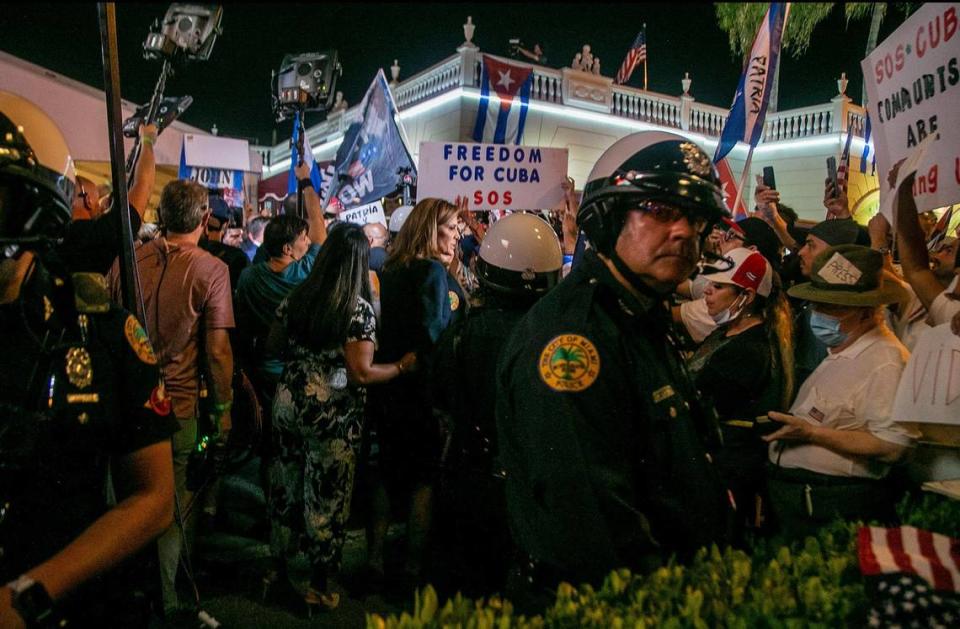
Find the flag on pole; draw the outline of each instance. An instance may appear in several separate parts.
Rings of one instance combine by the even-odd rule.
[[[519,144],[522,139],[534,75],[532,68],[511,64],[483,55],[481,83],[481,96],[477,114],[473,136],[474,142],[481,142],[503,144]],[[491,94],[496,94],[499,100],[499,106],[491,106]]]
[[[841,154],[837,169],[837,182],[841,193],[846,192],[850,163],[850,150],[852,139],[852,127],[848,127],[848,131],[843,150]]]
[[[729,165],[725,158],[715,164],[718,170],[725,204],[732,215],[734,221],[739,221],[749,216],[746,206],[742,199],[738,202],[736,208],[732,207],[737,195],[737,184]]]
[[[631,45],[618,71],[614,82],[621,85],[626,83],[629,79],[637,65],[641,61],[646,62],[647,55],[644,31],[640,31]]]
[[[740,78],[733,102],[714,157],[714,163],[718,162],[728,154],[738,142],[748,143],[752,148],[757,145],[762,134],[764,121],[780,50],[783,31],[789,9],[789,3],[773,2],[770,6],[760,26],[749,55],[747,64]]]
[[[931,233],[927,243],[928,251],[932,251],[942,243],[947,234],[948,228],[952,220],[954,206],[950,206],[938,221]]]
[[[860,173],[866,173],[867,165],[867,160],[870,150],[870,143],[872,129],[871,128],[871,122],[869,112],[866,117],[864,140],[864,146],[860,163]]]
[[[295,113],[293,128],[293,135],[291,141],[291,164],[288,177],[288,194],[293,194],[298,192],[298,183],[295,168],[299,162],[298,145],[298,141],[300,129],[300,112]],[[314,158],[309,142],[309,137],[305,134],[303,139],[304,153],[304,161],[310,168],[310,178],[314,188],[319,193],[322,183],[322,179],[319,167]]]
[[[340,208],[347,209],[371,203],[396,192],[399,184],[398,171],[405,168],[414,178],[418,172],[404,140],[405,134],[397,113],[397,107],[382,69],[377,72],[360,105],[362,120],[350,125],[345,132],[334,161],[334,171],[330,177],[331,181],[323,200],[325,208],[333,207],[338,213]]]

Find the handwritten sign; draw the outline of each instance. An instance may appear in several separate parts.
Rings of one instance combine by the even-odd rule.
[[[347,209],[343,210],[338,214],[338,218],[343,221],[363,225],[370,223],[382,223],[385,227],[387,223],[384,209],[380,200],[375,202],[354,208]]]
[[[926,3],[861,62],[868,96],[868,108],[875,140],[878,173],[880,177],[881,211],[890,219],[896,194],[887,175],[897,162],[908,157],[918,145],[931,135],[936,138],[917,165],[913,193],[920,212],[948,205],[960,199],[960,31],[960,3]]]
[[[568,150],[530,146],[465,143],[424,142],[420,146],[417,198],[437,197],[452,201],[458,196],[467,196],[471,210],[514,209],[550,209],[564,197],[561,185],[567,177]]]
[[[838,253],[834,253],[834,255],[823,265],[818,274],[830,284],[855,285],[863,274],[860,270],[842,255]]]
[[[960,425],[960,337],[952,333],[948,323],[932,328],[923,333],[914,349],[901,377],[893,408],[892,416],[895,421]]]

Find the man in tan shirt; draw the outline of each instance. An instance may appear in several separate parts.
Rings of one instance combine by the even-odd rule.
[[[162,191],[159,213],[164,230],[163,235],[138,247],[136,254],[140,277],[147,331],[155,351],[180,429],[173,439],[174,473],[181,510],[191,501],[191,494],[186,488],[186,470],[189,453],[196,443],[202,372],[205,377],[210,401],[210,420],[220,439],[225,440],[231,426],[233,356],[228,333],[234,323],[229,274],[226,264],[197,246],[210,215],[207,190],[195,182],[173,180]],[[174,582],[180,555],[181,532],[175,524],[158,540],[165,612],[177,608],[177,596]],[[119,297],[119,268],[115,263],[109,277],[114,299]]]

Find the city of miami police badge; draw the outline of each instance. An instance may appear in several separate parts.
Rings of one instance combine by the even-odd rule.
[[[541,352],[538,364],[539,374],[546,385],[553,390],[563,392],[579,392],[589,387],[598,377],[600,369],[600,359],[596,347],[584,336],[573,334],[563,334],[552,339]]]

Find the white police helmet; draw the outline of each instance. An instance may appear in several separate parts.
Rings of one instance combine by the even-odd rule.
[[[388,229],[394,236],[399,232],[414,206],[404,205],[403,206],[397,207],[389,217]]]
[[[559,282],[562,263],[562,253],[559,240],[552,227],[543,219],[533,214],[523,213],[512,213],[493,223],[484,236],[476,264],[477,276],[483,286],[505,292],[543,294]]]

